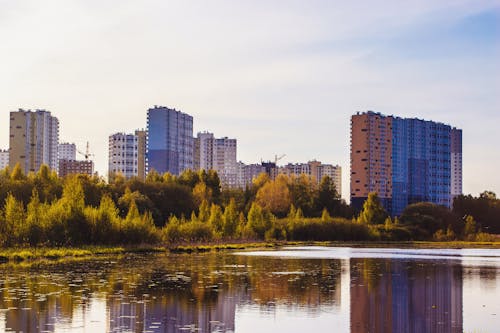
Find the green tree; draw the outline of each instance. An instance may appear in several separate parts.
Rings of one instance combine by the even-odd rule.
[[[325,207],[322,212],[321,220],[324,222],[327,222],[331,220],[331,217],[327,209]]]
[[[295,219],[298,220],[302,219],[303,217],[304,219],[304,215],[301,208],[299,207],[296,211]]]
[[[136,201],[131,201],[126,218],[126,221],[130,223],[131,223],[135,220],[140,218],[140,214],[137,206],[135,202]]]
[[[403,225],[412,229],[412,235],[414,239],[428,239],[432,237],[432,235],[440,229],[446,230],[449,225],[457,234],[461,234],[463,224],[460,219],[447,208],[446,207],[427,202],[421,202],[407,206],[402,213],[399,219],[401,225]]]
[[[223,219],[224,221],[223,236],[226,237],[234,237],[236,234],[239,221],[239,216],[238,212],[236,208],[236,203],[234,199],[231,199],[228,206],[225,207]]]
[[[201,205],[201,204],[204,200],[211,204],[212,200],[212,190],[209,188],[207,186],[204,182],[198,182],[194,187],[192,191],[194,199],[194,201],[197,206]]]
[[[476,222],[473,217],[474,216],[468,215],[465,219],[464,234],[466,238],[471,238],[475,236],[477,230],[476,223]]]
[[[26,179],[19,163],[16,163],[16,164],[13,169],[11,175],[11,179],[15,181],[21,181]]]
[[[27,236],[29,243],[33,246],[41,243],[44,238],[43,233],[44,232],[43,228],[44,222],[45,212],[47,208],[42,204],[41,204],[37,190],[34,187],[32,194],[29,204],[27,206],[27,212],[26,221],[28,230],[28,234]]]
[[[319,211],[326,209],[328,210],[329,214],[335,215],[339,213],[338,211],[338,207],[340,203],[340,196],[337,191],[334,183],[332,179],[328,176],[324,176],[321,180],[318,190],[318,195],[315,204],[316,210]]]
[[[119,216],[119,211],[111,197],[108,195],[104,195],[101,199],[99,207],[97,210],[97,217],[92,224],[92,238],[94,243],[103,244],[111,242],[115,243],[120,241],[117,239],[113,239],[120,228],[121,219]]]
[[[85,202],[83,187],[78,177],[74,176],[66,178],[63,189],[62,197],[57,204],[62,206],[64,217],[63,217],[67,230],[67,242],[73,245],[89,243],[91,234],[90,225],[87,221],[84,214]]]
[[[384,225],[386,231],[390,230],[392,228],[393,224],[393,223],[392,219],[388,216],[385,220]]]
[[[290,206],[290,209],[287,216],[288,218],[294,220],[296,217],[297,211],[294,205],[292,203]]]
[[[210,210],[210,214],[209,223],[217,234],[222,235],[223,231],[224,224],[222,211],[220,206],[216,205],[217,204],[212,204]]]
[[[372,192],[368,194],[368,197],[363,206],[363,208],[357,220],[359,223],[372,224],[383,224],[388,215],[378,197],[377,193]]]
[[[301,174],[300,176],[292,178],[289,184],[291,203],[293,203],[297,209],[299,208],[303,211],[306,216],[314,216],[314,204],[317,200],[317,196],[318,192],[316,183],[312,179],[311,177],[304,174]],[[319,211],[316,213],[319,214]]]
[[[155,169],[151,169],[146,176],[145,182],[150,183],[161,183],[163,179],[163,178]]]
[[[208,222],[210,215],[210,207],[207,201],[205,200],[204,199],[199,207],[199,209],[198,220],[201,222]]]
[[[13,195],[9,194],[6,199],[4,209],[5,214],[4,217],[5,224],[2,229],[3,239],[5,245],[13,245],[17,242],[23,243],[25,241],[24,237],[26,236],[26,221],[25,223],[26,215],[24,209],[23,203],[17,200]]]
[[[264,211],[261,206],[254,202],[251,207],[248,213],[248,220],[247,225],[259,238],[263,239],[266,231],[271,228],[271,221],[265,215]]]

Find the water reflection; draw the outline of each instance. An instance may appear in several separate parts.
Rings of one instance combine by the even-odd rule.
[[[486,331],[499,325],[491,325],[500,313],[497,302],[500,290],[499,275],[500,265],[494,264],[469,266],[457,260],[430,260],[375,258],[329,259],[266,257],[216,253],[193,255],[134,255],[90,261],[25,267],[0,265],[0,331],[33,332],[143,332],[302,332],[308,330],[346,332],[443,332]]]
[[[399,261],[367,259],[352,261],[351,307],[356,307],[356,311],[351,311],[351,332],[462,332],[462,275],[460,266],[447,264],[440,262],[427,263],[419,262],[405,262]]]

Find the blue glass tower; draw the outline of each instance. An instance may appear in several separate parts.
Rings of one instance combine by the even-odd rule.
[[[167,172],[177,175],[187,169],[192,169],[193,165],[193,117],[189,115],[167,107],[156,106],[148,110],[147,121],[147,167],[148,171],[155,170],[161,174]]]
[[[369,192],[377,192],[386,210],[393,216],[399,216],[408,204],[420,202],[429,202],[450,207],[452,200],[452,181],[458,184],[456,192],[461,192],[461,139],[461,130],[453,129],[448,125],[436,122],[417,119],[408,119],[391,116],[385,116],[371,111],[354,115],[351,122],[351,203],[360,210]],[[456,150],[455,165],[452,175],[452,152]],[[452,149],[452,136],[454,132],[457,138]],[[385,163],[387,152],[390,152],[390,163]],[[392,133],[390,140],[385,136],[386,132]],[[389,188],[382,186],[389,183]],[[389,174],[390,182],[386,181]]]
[[[451,191],[451,153],[450,149],[451,127],[445,124],[417,119],[406,119],[394,118],[393,123],[393,161],[392,165],[393,171],[392,215],[400,215],[404,208],[409,204],[420,202],[430,202],[449,207]]]

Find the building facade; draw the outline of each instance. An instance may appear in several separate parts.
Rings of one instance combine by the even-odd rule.
[[[222,186],[233,188],[238,187],[238,176],[237,153],[237,139],[230,139],[226,137],[222,138],[215,138],[213,133],[204,132],[198,134],[194,141],[194,160],[193,164],[195,170],[215,170],[220,178]]]
[[[146,134],[145,131],[136,131],[135,134],[116,133],[109,136],[109,140],[108,169],[110,176],[114,174],[121,174],[127,179],[134,177],[138,177],[141,179],[145,179],[145,157],[144,153],[146,149],[145,146],[145,138]]]
[[[18,162],[25,174],[38,171],[42,164],[46,164],[53,170],[57,171],[58,165],[59,122],[57,118],[52,116],[50,112],[45,110],[35,110],[35,111],[19,109],[18,111],[10,112],[10,130],[9,153],[9,164],[12,169]]]
[[[9,165],[9,151],[7,150],[0,150],[0,170],[2,170]]]
[[[254,178],[258,177],[261,173],[266,173],[266,167],[261,164],[251,164],[247,165],[242,162],[237,162],[237,182],[239,188],[245,188],[251,185],[254,179]]]
[[[156,106],[149,109],[147,115],[147,171],[154,169],[160,173],[168,172],[175,175],[178,175],[187,169],[193,169],[193,154],[194,150],[193,139],[193,117],[189,115],[176,110],[161,106]]]
[[[135,135],[137,138],[137,177],[141,180],[145,180],[147,174],[146,165],[146,151],[147,135],[147,131],[143,130],[137,130],[135,131]]]
[[[341,166],[337,165],[323,164],[319,167],[318,172],[317,180],[318,179],[320,180],[324,178],[323,177],[327,176],[332,179],[333,182],[335,186],[336,190],[340,197],[342,194],[342,170]]]
[[[58,159],[61,160],[76,160],[76,152],[77,154],[76,144],[72,143],[60,143],[58,146]]]
[[[340,165],[323,164],[319,161],[314,160],[306,163],[290,163],[286,165],[279,168],[279,173],[297,176],[304,174],[312,178],[315,182],[319,184],[323,177],[327,176],[331,178],[339,195],[341,195],[342,187],[342,174]]]
[[[72,174],[82,174],[92,176],[94,172],[94,165],[93,161],[89,160],[82,160],[82,161],[63,159],[59,159],[59,177],[65,177]]]
[[[452,128],[451,133],[451,189],[452,201],[453,198],[462,194],[462,130],[456,128]]]
[[[451,181],[452,177],[451,153],[452,128],[445,124],[417,119],[410,119],[388,116],[369,111],[352,116],[351,123],[351,204],[359,210],[370,192],[377,192],[386,210],[393,216],[400,215],[407,205],[418,202],[430,202],[440,205],[450,207],[452,195]],[[461,173],[456,175],[457,181],[461,183],[462,177]]]

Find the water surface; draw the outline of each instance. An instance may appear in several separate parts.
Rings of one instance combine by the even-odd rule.
[[[500,250],[459,250],[331,248],[327,247],[292,247],[275,250],[194,254],[157,254],[129,255],[75,262],[25,266],[0,264],[0,332],[297,332],[499,332],[500,323]]]

